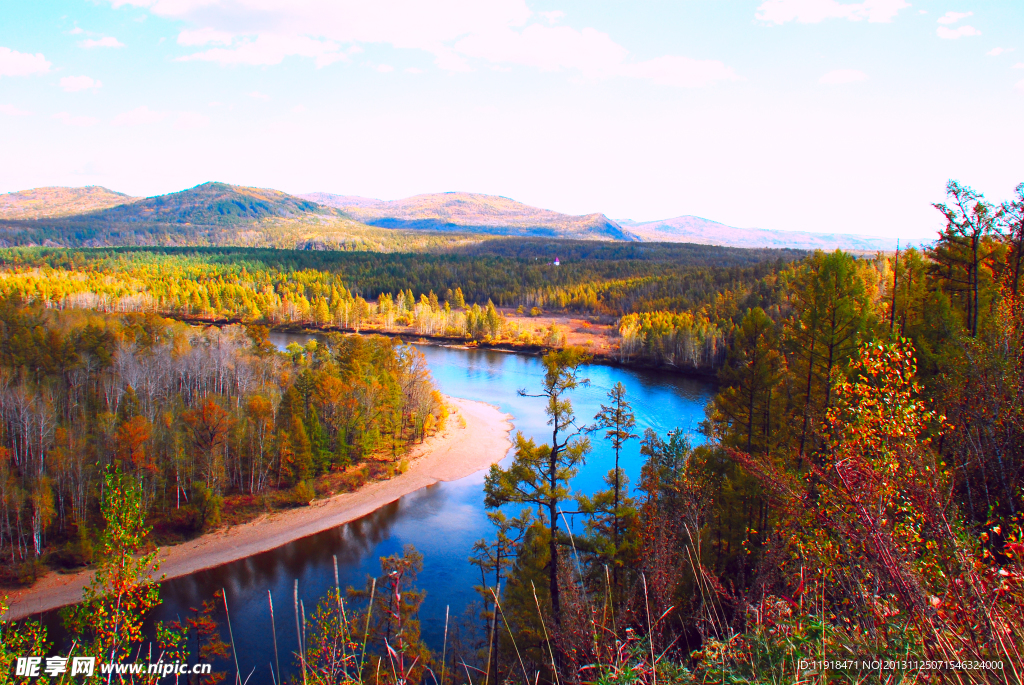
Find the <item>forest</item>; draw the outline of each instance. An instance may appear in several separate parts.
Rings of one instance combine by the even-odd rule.
[[[142,533],[160,524],[144,511],[176,511],[180,483],[188,482],[193,503],[264,487],[298,488],[308,475],[420,436],[444,417],[413,353],[394,343],[350,336],[281,356],[267,350],[260,322],[312,320],[349,300],[370,317],[419,306],[470,316],[499,306],[542,306],[615,317],[623,353],[716,370],[720,389],[707,407],[701,444],[690,444],[681,431],[638,433],[626,388],[615,386],[595,418],[576,416],[572,396],[587,383],[585,350],[553,346],[544,356],[545,375],[525,392],[547,411],[550,441],[515,436],[513,462],[492,467],[483,484],[494,535],[477,543],[471,562],[481,568],[480,609],[473,628],[438,653],[422,641],[417,614],[424,598],[415,579],[425,560],[413,549],[381,559],[381,574],[362,588],[338,588],[303,616],[299,650],[290,657],[305,683],[797,683],[1024,682],[1024,185],[1002,206],[951,180],[946,202],[935,204],[946,226],[930,247],[871,257],[822,252],[749,264],[672,264],[672,259],[583,257],[556,267],[522,256],[379,256],[268,254],[227,250],[4,250],[0,359],[8,375],[3,397],[8,493],[23,504],[3,530],[12,558],[35,559],[44,530],[74,546],[78,500],[101,538],[100,576],[86,606],[112,607],[112,596],[133,598],[121,627],[108,630],[79,609],[66,617],[87,650],[126,653],[144,643],[132,622],[157,600],[143,572]],[[421,378],[419,395],[391,394],[372,429],[323,397],[352,397],[370,367]],[[615,455],[602,490],[587,497],[574,492],[573,479],[595,440],[608,440]],[[249,324],[191,333],[153,312],[183,307],[234,314]],[[46,638],[30,621],[7,628],[0,660]],[[146,363],[168,368],[162,391],[123,383],[123,374]],[[110,466],[90,474],[88,495],[75,495],[77,444]],[[636,445],[646,461],[636,484],[625,478],[618,455]],[[181,649],[187,625],[161,626],[161,649]],[[212,607],[190,626],[228,654],[209,619]],[[199,429],[223,414],[232,419],[216,445]],[[223,348],[237,355],[244,382],[217,363]],[[44,420],[54,427],[44,463],[38,437]],[[564,520],[568,511],[586,518],[585,530],[572,532]],[[100,486],[154,468],[120,488]]]
[[[46,564],[71,569],[93,562],[95,531],[103,525],[100,512],[105,474],[114,470],[140,483],[139,498],[153,534],[144,541],[151,546],[186,539],[222,522],[240,521],[273,507],[304,506],[319,493],[349,490],[402,469],[405,448],[441,427],[448,413],[419,352],[385,337],[337,336],[280,353],[267,341],[267,328],[256,326],[194,327],[150,314],[107,314],[78,309],[50,310],[14,296],[0,301],[0,565],[6,582],[31,582]]]
[[[637,325],[622,315],[643,312],[643,329],[626,336],[621,361],[642,360],[713,373],[724,359],[724,341],[749,299],[758,302],[771,277],[804,253],[796,251],[752,250],[696,245],[494,239],[467,249],[444,254],[293,251],[238,248],[113,248],[86,250],[47,248],[11,248],[0,250],[0,294],[15,295],[53,309],[83,308],[108,312],[149,312],[191,320],[224,321],[359,332],[363,331],[495,341],[537,347],[559,338],[555,331],[541,335],[505,319],[510,310],[556,312],[615,323],[616,329]]]

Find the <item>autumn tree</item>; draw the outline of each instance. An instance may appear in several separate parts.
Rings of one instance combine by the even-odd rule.
[[[138,556],[143,539],[149,531],[145,524],[140,485],[136,479],[117,469],[108,469],[103,476],[105,485],[102,513],[106,525],[100,537],[100,563],[90,583],[84,590],[82,603],[63,610],[64,623],[79,639],[84,652],[104,662],[115,662],[127,657],[131,649],[143,641],[143,623],[148,612],[159,604],[159,587],[154,576],[158,568],[155,551]]]
[[[207,397],[198,407],[188,410],[181,415],[193,445],[200,458],[201,470],[206,488],[212,492],[218,492],[224,472],[223,447],[234,418],[211,397]]]

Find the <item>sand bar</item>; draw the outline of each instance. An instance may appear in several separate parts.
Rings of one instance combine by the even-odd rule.
[[[489,404],[456,398],[446,398],[453,410],[444,432],[435,435],[413,449],[407,457],[410,463],[407,472],[385,481],[373,482],[356,491],[313,502],[310,506],[264,514],[248,523],[214,531],[187,542],[160,549],[160,574],[168,578],[174,578],[248,557],[359,518],[408,494],[439,481],[453,481],[475,473],[502,459],[510,447],[511,417]],[[7,618],[20,618],[81,601],[83,589],[92,578],[92,571],[87,570],[73,574],[49,573],[30,587],[9,592]]]

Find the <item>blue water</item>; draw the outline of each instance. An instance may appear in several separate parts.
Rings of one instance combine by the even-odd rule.
[[[334,583],[333,557],[337,557],[341,586],[363,587],[369,574],[379,574],[379,557],[399,553],[409,543],[424,555],[424,567],[417,584],[428,592],[420,614],[423,637],[432,648],[441,649],[447,606],[452,617],[462,617],[470,603],[479,597],[472,587],[480,582],[479,570],[467,561],[475,541],[493,537],[483,504],[484,471],[454,482],[436,484],[404,497],[359,520],[239,561],[165,582],[162,587],[163,604],[155,611],[155,621],[183,617],[220,587],[226,590],[242,679],[256,668],[250,683],[270,682],[269,663],[274,659],[268,593],[273,595],[281,668],[286,678],[291,673],[297,641],[292,595],[296,578],[308,617],[316,603]],[[545,372],[539,357],[493,351],[421,346],[437,385],[447,395],[491,403],[512,416],[515,429],[544,443],[550,439],[542,400],[517,396],[517,389],[538,392]],[[589,424],[615,382],[623,382],[636,417],[638,435],[649,427],[663,435],[670,430],[683,429],[696,444],[700,439],[697,429],[714,388],[709,383],[672,374],[593,365],[584,369],[590,385],[570,395],[579,421]],[[593,448],[572,487],[588,494],[603,486],[603,479],[614,463],[613,452],[599,434],[593,435]],[[642,463],[637,439],[624,448],[621,463],[629,478],[636,481]],[[294,340],[303,341],[306,336],[272,334],[272,341],[281,348]],[[502,463],[509,464],[511,451]]]

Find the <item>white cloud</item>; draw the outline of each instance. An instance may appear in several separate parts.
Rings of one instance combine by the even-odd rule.
[[[108,36],[97,39],[87,39],[79,43],[80,46],[88,49],[100,47],[107,48],[117,48],[124,47],[124,44],[114,37]]]
[[[969,25],[964,25],[955,29],[951,29],[944,26],[937,27],[937,34],[939,38],[954,40],[962,37],[977,36],[982,34],[979,30]]]
[[[303,105],[299,104],[291,108],[291,112],[299,114],[306,112],[307,108]]]
[[[209,117],[195,112],[180,112],[174,124],[174,129],[185,130],[190,130],[204,127],[209,124]]]
[[[18,52],[5,47],[0,47],[0,76],[23,76],[38,73],[45,73],[49,71],[51,63],[45,59],[42,53],[31,54]]]
[[[946,25],[953,24],[966,17],[973,16],[973,12],[959,13],[960,12],[949,11],[937,20],[938,23]]]
[[[579,30],[568,27],[550,27],[538,24],[531,24],[521,31],[509,29],[485,35],[467,37],[457,42],[453,48],[460,54],[486,60],[496,65],[512,64],[537,68],[546,71],[577,70],[590,79],[620,76],[647,80],[660,85],[687,87],[698,87],[722,80],[739,80],[734,71],[719,61],[711,60],[697,60],[680,56],[668,55],[640,62],[630,62],[628,50],[614,42],[608,35],[591,28]]]
[[[121,113],[114,118],[112,123],[121,126],[134,126],[155,124],[163,120],[166,116],[164,113],[150,110],[147,106],[143,105],[127,112]]]
[[[82,116],[75,116],[71,115],[67,112],[61,112],[54,115],[52,118],[59,121],[68,126],[85,127],[91,126],[98,123],[98,119],[92,117]]]
[[[1015,48],[1008,48],[996,47],[985,53],[987,54],[985,55],[994,57],[998,56],[1002,54],[1014,51]]]
[[[253,91],[248,93],[249,97],[256,99],[263,100],[269,100],[269,95],[263,93],[259,91]]]
[[[76,26],[68,32],[71,35],[79,35],[85,32],[83,30],[82,28]]]
[[[628,76],[665,84],[692,85],[737,78],[730,68],[716,61],[667,55],[643,62],[632,61],[628,50],[597,29],[551,25],[566,16],[560,11],[533,13],[524,0],[375,0],[306,0],[300,3],[287,0],[110,0],[114,6],[129,5],[147,7],[156,15],[186,23],[189,27],[179,34],[180,45],[210,47],[177,59],[213,61],[225,65],[275,65],[290,57],[312,58],[318,68],[344,59],[362,44],[388,44],[395,48],[422,50],[431,54],[437,67],[450,71],[472,71],[472,60],[482,60],[490,66],[524,66],[547,71],[576,70],[588,77]],[[884,22],[907,3],[903,0],[870,0],[843,6],[833,0],[814,0],[839,7],[838,15]]]
[[[577,69],[589,76],[601,76],[615,70],[627,59],[628,51],[614,42],[608,35],[591,28],[585,28],[581,31],[568,27],[551,27],[533,23],[520,32],[511,28],[467,37],[457,42],[454,47],[459,54],[483,59],[493,63],[514,64],[550,71],[561,69]]]
[[[403,70],[407,73],[414,74],[422,74],[424,70],[414,67],[410,67]]]
[[[287,57],[296,56],[314,58],[320,67],[345,58],[345,54],[338,52],[339,45],[331,41],[316,39],[303,35],[268,34],[260,34],[254,39],[241,39],[230,47],[216,48],[178,58],[178,61],[209,61],[229,65],[246,65],[263,66],[279,64]]]
[[[866,0],[856,3],[841,3],[835,0],[767,0],[758,7],[757,18],[762,21],[778,24],[794,21],[802,23],[817,23],[827,19],[845,19],[853,21],[865,20],[875,23],[892,21],[899,11],[910,6],[905,0]]]
[[[5,104],[0,104],[0,114],[11,116],[22,116],[29,115],[30,112],[23,110],[19,109],[13,105]]]
[[[71,76],[60,78],[60,87],[67,92],[77,92],[89,89],[97,89],[102,87],[102,82],[87,76]]]
[[[386,64],[381,64],[376,67],[376,71],[383,73],[389,73],[394,71],[394,67],[390,65]]]
[[[1018,62],[1020,63],[1016,63],[1013,68],[1018,69],[1024,69],[1024,62]]]
[[[229,45],[232,41],[233,37],[231,33],[223,31],[218,31],[209,27],[196,30],[184,30],[179,33],[177,41],[180,45],[189,46],[193,46],[206,45],[211,43],[225,45]]]
[[[819,83],[832,85],[843,84],[866,81],[868,77],[863,71],[848,69],[832,70],[825,74],[819,79]]]
[[[656,84],[679,87],[702,87],[718,81],[735,81],[740,79],[733,69],[716,60],[696,60],[684,57],[672,56],[665,56],[642,62],[624,65],[617,72],[623,75],[648,80]]]
[[[1015,86],[1015,88],[1019,90],[1024,91],[1024,80],[1020,80]]]

